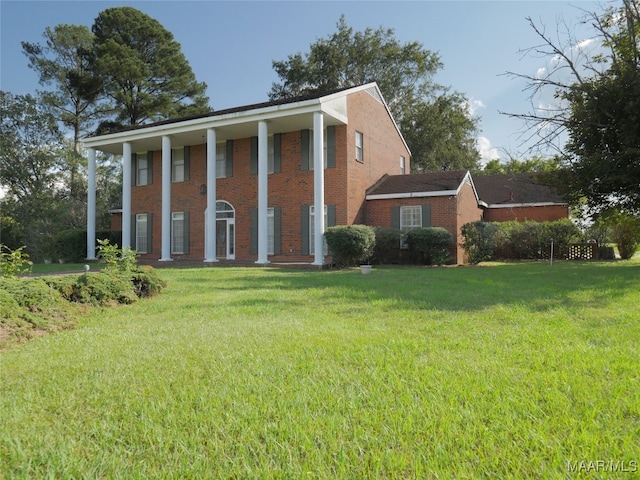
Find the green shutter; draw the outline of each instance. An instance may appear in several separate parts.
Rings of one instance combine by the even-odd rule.
[[[310,131],[307,129],[301,131],[301,170],[310,170]]]
[[[391,207],[391,226],[399,230],[400,228],[400,206],[395,206]]]
[[[184,219],[184,238],[183,236],[184,243],[184,254],[188,254],[190,250],[190,237],[189,232],[190,228],[189,216],[189,212],[185,211],[184,213],[183,211]]]
[[[278,133],[279,134],[274,134],[274,167],[273,169],[274,173],[279,173],[281,170],[281,144],[282,134]]]
[[[328,126],[326,130],[327,140],[327,168],[336,168],[336,145],[335,130],[335,126]]]
[[[225,164],[225,177],[233,177],[233,140],[228,140],[226,141]]]
[[[253,207],[250,210],[250,254],[257,255],[258,251],[258,212],[257,208]]]
[[[301,205],[301,251],[302,255],[309,255],[309,209],[309,205]]]
[[[190,172],[190,146],[184,146],[184,180],[185,182],[189,180]]]
[[[132,154],[131,159],[131,186],[134,187],[137,185],[137,176],[138,168],[137,170],[138,160],[138,155],[136,154]]]
[[[251,174],[258,174],[258,137],[254,135],[251,139],[251,164],[250,166],[251,170]]]
[[[282,207],[274,207],[274,255],[280,255],[282,252],[281,244],[282,242],[282,237],[281,233],[282,231],[281,227]]]
[[[431,227],[431,205],[423,205],[422,208],[422,227]]]
[[[336,205],[327,205],[327,225],[324,227],[329,227],[337,225],[336,224]]]

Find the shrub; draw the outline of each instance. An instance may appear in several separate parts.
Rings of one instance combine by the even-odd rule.
[[[553,239],[554,243],[562,247],[568,247],[571,243],[580,242],[582,235],[578,226],[568,219],[561,219],[555,221],[547,222],[547,232],[549,236],[548,242]]]
[[[14,277],[30,271],[33,263],[29,260],[29,255],[23,252],[24,246],[18,248],[14,250],[0,243],[0,277]]]
[[[136,266],[136,251],[127,247],[120,249],[117,244],[112,244],[109,239],[98,240],[98,245],[99,257],[104,264],[106,270],[111,270],[129,272]]]
[[[473,264],[477,264],[483,261],[491,259],[494,253],[496,242],[496,233],[498,229],[494,224],[486,222],[477,221],[463,225],[461,232],[464,239],[462,245],[466,253],[469,263]]]
[[[54,236],[55,252],[55,256],[66,261],[75,262],[80,262],[86,257],[87,245],[87,238],[86,230],[80,229],[69,229],[58,232]]]
[[[445,229],[440,227],[415,228],[407,233],[407,243],[412,255],[417,262],[423,263],[429,265],[441,265],[447,263],[450,259],[450,248],[453,243],[453,237],[451,233]]]
[[[131,272],[131,280],[135,294],[139,297],[150,297],[160,292],[164,288],[166,287],[166,282],[159,277],[156,271],[151,267],[146,266],[142,267],[138,267]]]
[[[609,215],[608,221],[611,226],[611,240],[617,244],[621,259],[631,259],[640,245],[640,218],[627,213],[617,212]]]
[[[386,264],[390,263],[393,255],[399,249],[402,236],[402,232],[398,229],[389,227],[374,227],[375,240],[375,244],[373,252],[373,256],[376,262],[382,264]]]
[[[345,267],[358,264],[369,260],[375,245],[375,234],[372,227],[364,225],[350,225],[348,226],[338,226],[330,227],[326,230],[325,235],[326,241],[334,261],[338,267]]]

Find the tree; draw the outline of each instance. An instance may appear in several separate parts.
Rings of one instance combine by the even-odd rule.
[[[507,162],[503,163],[498,159],[490,160],[478,174],[504,174],[527,173],[539,173],[554,172],[558,171],[560,159],[557,157],[546,158],[541,156],[533,156],[529,159],[519,160],[515,158],[510,158]]]
[[[53,28],[47,27],[44,33],[45,45],[22,42],[23,53],[28,57],[30,67],[38,73],[40,84],[44,86],[51,86],[52,90],[40,92],[40,101],[63,126],[73,131],[74,149],[79,155],[81,136],[89,130],[97,119],[105,115],[105,110],[97,105],[101,90],[101,85],[91,71],[90,56],[93,46],[93,35],[87,27],[61,24]]]
[[[542,41],[542,45],[532,48],[528,52],[553,57],[552,68],[540,76],[512,74],[527,81],[533,97],[545,89],[553,91],[558,104],[555,109],[508,115],[523,120],[532,131],[540,135],[537,145],[555,146],[561,154],[560,183],[568,197],[577,204],[583,198],[592,213],[614,208],[640,213],[640,136],[640,35],[640,2],[636,0],[624,0],[621,7],[610,7],[600,14],[588,13],[588,19],[602,48],[600,53],[586,53],[576,47],[577,43],[568,31],[565,46],[555,41],[541,28],[528,19],[531,26]],[[566,135],[567,140],[563,146],[562,140]]]
[[[466,99],[460,93],[451,93],[446,89],[434,83],[433,77],[442,66],[438,55],[427,50],[418,42],[400,43],[394,36],[394,30],[379,28],[375,30],[368,28],[363,32],[354,32],[342,15],[337,25],[337,31],[324,39],[320,39],[311,45],[308,53],[289,55],[285,61],[273,61],[273,66],[281,81],[273,84],[269,96],[272,100],[310,94],[321,93],[376,81],[412,152],[412,165],[417,171],[440,170],[477,167],[480,157],[475,147],[475,134],[477,130],[477,120],[469,116]]]
[[[59,172],[64,151],[64,144],[54,117],[39,106],[32,95],[14,96],[6,92],[0,92],[0,183],[6,190],[6,196],[1,200],[3,214],[11,217],[21,226],[24,233],[23,244],[27,245],[32,253],[42,245],[41,239],[52,233],[64,208],[57,199],[57,188],[60,178]]]
[[[126,125],[133,126],[174,117],[185,116],[209,111],[206,84],[198,82],[177,41],[158,21],[131,7],[118,7],[103,10],[96,19],[92,28],[95,38],[93,54],[93,69],[99,77],[117,115],[114,121],[103,125],[109,128],[120,128]]]

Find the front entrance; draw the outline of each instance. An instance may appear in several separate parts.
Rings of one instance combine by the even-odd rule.
[[[235,259],[235,211],[231,205],[225,201],[216,201],[216,208],[215,249],[217,259],[227,260],[231,260]],[[209,241],[207,233],[207,218],[205,209],[205,243],[207,251],[209,247]],[[206,258],[210,258],[207,254]]]

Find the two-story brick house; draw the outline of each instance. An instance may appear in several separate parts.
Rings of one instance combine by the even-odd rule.
[[[208,114],[161,122],[84,139],[89,161],[88,222],[88,258],[95,258],[95,150],[122,155],[123,169],[122,214],[122,244],[137,250],[143,261],[198,260],[213,263],[221,259],[252,260],[261,265],[274,261],[307,261],[316,265],[325,264],[324,230],[329,225],[365,223],[365,191],[383,176],[409,173],[410,152],[376,84],[372,83],[327,94],[271,102],[212,112]]]
[[[228,109],[193,117],[167,121],[88,138],[84,142],[89,158],[88,229],[88,259],[95,258],[95,151],[100,150],[122,155],[123,169],[122,208],[117,216],[124,246],[135,248],[144,262],[184,260],[210,262],[237,260],[266,264],[272,261],[323,264],[327,261],[323,234],[327,226],[361,223],[373,226],[394,227],[406,232],[414,228],[434,226],[446,228],[455,239],[450,252],[455,263],[464,263],[461,229],[465,223],[480,220],[551,220],[568,217],[568,204],[548,187],[538,184],[528,175],[472,177],[470,171],[445,171],[410,175],[410,152],[375,82],[330,93]]]

